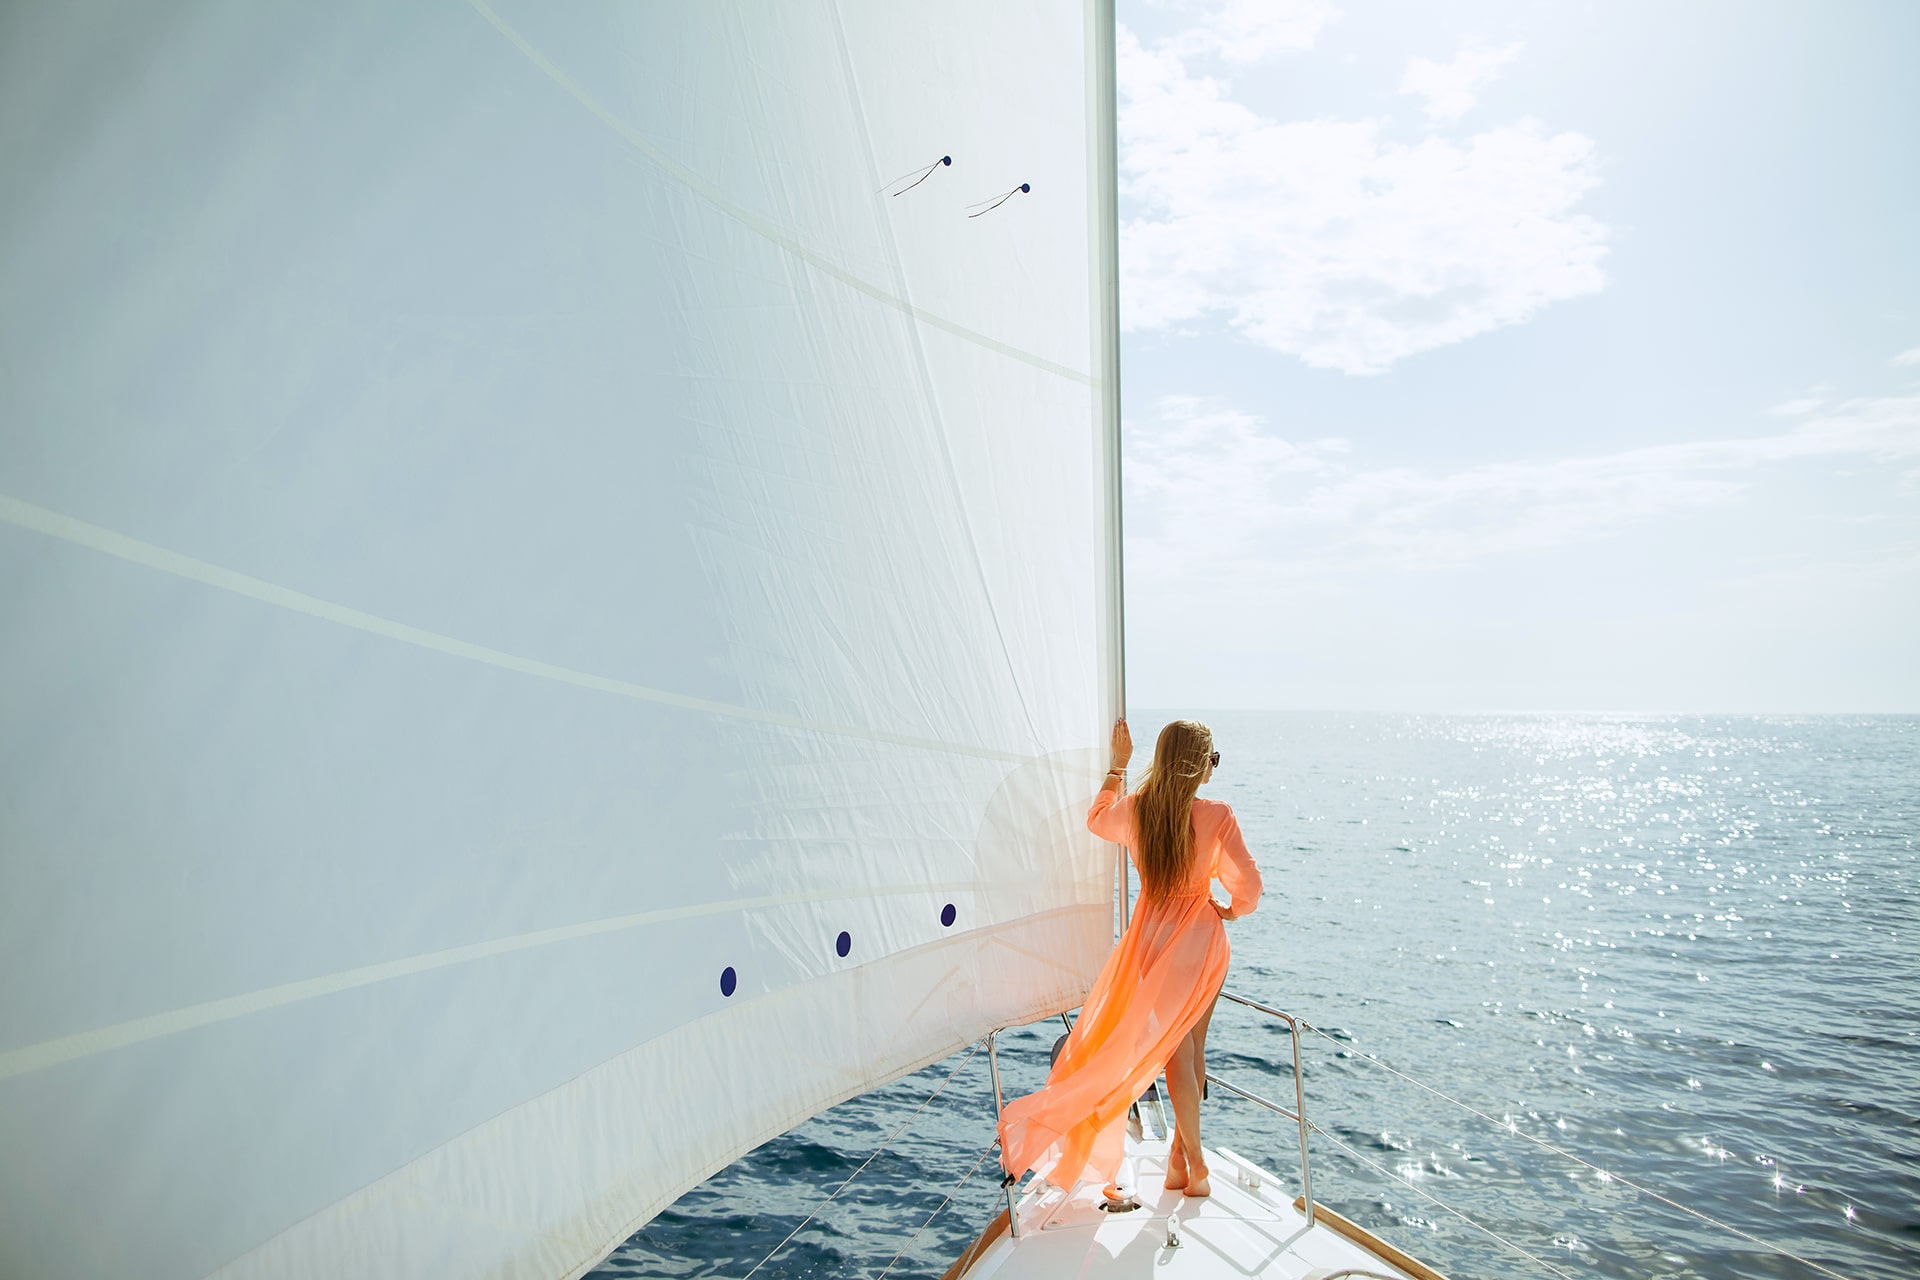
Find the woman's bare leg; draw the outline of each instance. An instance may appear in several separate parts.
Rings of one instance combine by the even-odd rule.
[[[1169,1101],[1174,1115],[1174,1133],[1170,1146],[1168,1178],[1166,1184],[1169,1189],[1179,1190],[1189,1186],[1191,1163],[1197,1163],[1198,1146],[1199,1092],[1193,1070],[1194,1044],[1190,1033],[1178,1045],[1166,1068]]]
[[[1170,1139],[1167,1169],[1164,1185],[1169,1190],[1183,1189],[1188,1184],[1189,1174],[1185,1150],[1177,1124]],[[1173,1068],[1170,1060],[1167,1069],[1167,1088],[1165,1096],[1170,1110],[1172,1103],[1172,1080]]]
[[[1208,1171],[1201,1157],[1202,1149],[1199,1131],[1199,1112],[1206,1076],[1204,1049],[1207,1032],[1217,997],[1217,992],[1188,1036],[1186,1042],[1191,1048],[1190,1057],[1192,1075],[1191,1086],[1193,1121],[1191,1136],[1182,1141],[1184,1164],[1187,1174],[1185,1191],[1189,1195],[1202,1198],[1210,1194]]]
[[[1167,1174],[1164,1185],[1170,1190],[1188,1188],[1197,1172],[1200,1185],[1193,1194],[1204,1196],[1210,1193],[1206,1168],[1200,1157],[1199,1112],[1205,1078],[1205,1039],[1217,998],[1217,992],[1177,1050],[1166,1068],[1169,1101],[1174,1110],[1175,1126],[1170,1145]]]

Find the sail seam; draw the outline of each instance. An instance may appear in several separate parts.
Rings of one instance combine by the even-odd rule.
[[[733,202],[715,186],[671,157],[601,103],[482,0],[468,0],[469,5],[551,80],[649,160],[700,198],[793,256],[859,292],[918,321],[996,353],[1084,385],[1094,386],[1094,376],[1049,360],[928,311],[869,282],[799,242],[769,220]]]
[[[629,1061],[655,1053],[647,1078],[651,1085],[661,1047],[685,1043],[690,1033],[722,1025],[736,1025],[756,1007],[803,1001],[827,983],[862,972],[922,960],[957,948],[979,956],[994,931],[1045,924],[1081,913],[1104,914],[1103,904],[1078,902],[938,939],[889,954],[853,968],[823,974],[710,1013],[656,1035],[590,1067],[577,1076],[446,1139],[408,1163],[368,1183],[267,1240],[214,1273],[218,1277],[285,1274],[286,1240],[326,1218],[350,1218],[355,1242],[379,1233],[377,1205],[402,1201],[546,1241],[571,1240],[577,1245],[579,1235],[471,1211],[472,1197],[449,1194],[441,1175],[428,1171],[431,1162],[537,1108],[555,1103]],[[876,1069],[868,1054],[849,1060],[854,1072],[821,1063],[848,1083],[807,1093],[761,1118],[761,1137],[730,1147],[718,1157],[685,1166],[668,1182],[648,1184],[638,1171],[658,1167],[657,1154],[643,1141],[622,1144],[631,1161],[596,1193],[597,1203],[629,1191],[637,1180],[645,1193],[631,1203],[612,1230],[585,1225],[599,1240],[573,1263],[541,1271],[565,1280],[578,1280],[666,1206],[772,1134],[783,1132],[832,1105],[912,1074],[965,1049],[968,1043],[996,1025],[1018,1026],[1074,1006],[1082,1000],[1094,965],[1090,956],[1089,965],[1067,992],[1041,991],[1015,1007],[1000,1006],[984,1025]]]
[[[548,928],[359,967],[154,1014],[0,1053],[0,1081],[43,1070],[74,1060],[329,995],[501,955],[663,923],[729,913],[812,903],[913,895],[976,892],[982,887],[977,881],[942,884],[920,883],[855,891],[839,890],[765,896],[661,909]]]
[[[250,599],[446,655],[586,689],[697,712],[811,732],[1012,763],[1027,763],[1034,757],[1013,752],[815,720],[696,697],[593,674],[487,647],[362,611],[154,545],[0,493],[0,521]]]

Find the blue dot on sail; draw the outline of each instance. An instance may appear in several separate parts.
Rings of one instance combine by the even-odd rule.
[[[841,931],[836,940],[835,948],[838,955],[844,958],[849,954],[851,947],[851,940],[850,933],[846,931]]]
[[[720,989],[724,997],[730,997],[737,988],[737,977],[735,969],[731,966],[727,966],[723,970],[720,977]]]
[[[951,927],[954,923],[957,916],[955,904],[949,903],[943,907],[940,917],[943,927]]]

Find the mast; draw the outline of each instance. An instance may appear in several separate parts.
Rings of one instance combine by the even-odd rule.
[[[1126,704],[1125,669],[1119,281],[1117,221],[1117,139],[1116,26],[1114,0],[1089,0],[1092,64],[1089,87],[1092,157],[1089,192],[1091,271],[1097,297],[1092,347],[1096,375],[1095,396],[1100,482],[1104,519],[1103,602],[1106,608],[1102,686],[1110,702],[1108,719],[1124,714]]]
[[[1094,426],[1103,538],[1100,581],[1097,596],[1103,607],[1101,691],[1107,704],[1098,734],[1103,735],[1113,719],[1125,713],[1125,635],[1117,218],[1117,117],[1116,20],[1113,0],[1089,0],[1088,120],[1089,124],[1089,279],[1095,291],[1092,342]],[[1117,940],[1130,914],[1129,865],[1124,851],[1115,858],[1116,903],[1114,936]]]

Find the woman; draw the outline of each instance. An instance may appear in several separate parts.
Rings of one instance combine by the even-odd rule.
[[[1223,923],[1255,910],[1263,885],[1229,805],[1195,797],[1220,760],[1207,727],[1191,720],[1169,723],[1159,735],[1150,772],[1134,795],[1120,794],[1133,744],[1124,718],[1113,727],[1111,769],[1087,816],[1089,831],[1129,848],[1142,884],[1139,904],[1125,934],[1102,968],[1042,1091],[1011,1102],[1001,1116],[1002,1163],[1015,1177],[1033,1169],[1065,1189],[1092,1173],[1111,1183],[1123,1159],[1125,1112],[1164,1068],[1175,1120],[1165,1185],[1199,1198],[1211,1193],[1198,1130],[1206,1033],[1214,1003],[1226,976],[1230,954]],[[1211,881],[1218,875],[1232,901],[1224,907],[1212,896]]]

